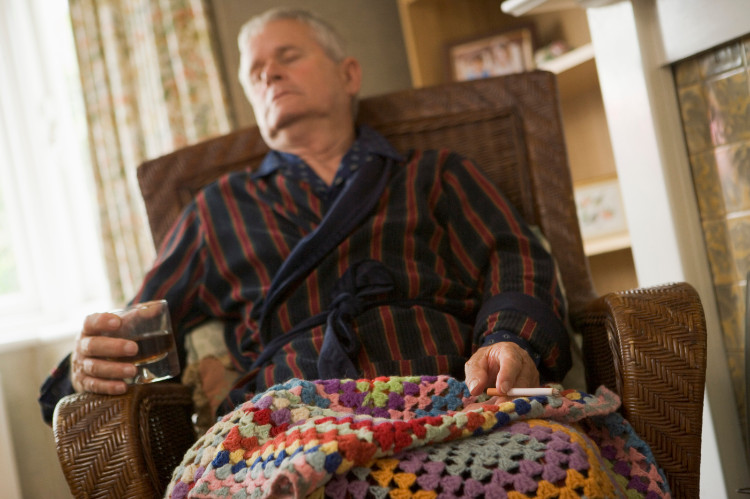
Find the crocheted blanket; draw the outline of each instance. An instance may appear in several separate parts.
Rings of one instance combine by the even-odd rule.
[[[619,397],[602,387],[593,396],[576,390],[561,390],[560,395],[519,398],[507,403],[484,395],[472,397],[464,383],[446,376],[385,377],[368,380],[291,381],[272,387],[220,419],[185,455],[168,488],[167,498],[196,498],[317,497],[434,498],[438,497],[539,498],[671,497],[667,483],[648,447],[617,412]]]

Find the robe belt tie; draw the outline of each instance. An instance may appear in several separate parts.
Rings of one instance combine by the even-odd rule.
[[[395,287],[393,277],[382,263],[370,259],[360,261],[350,266],[337,282],[331,294],[332,300],[328,310],[313,316],[299,323],[289,331],[269,342],[252,365],[250,371],[261,367],[273,358],[277,351],[291,341],[319,325],[326,324],[324,339],[317,363],[319,379],[350,378],[360,377],[354,362],[362,345],[352,327],[352,321],[368,309],[392,302],[381,296],[392,292]],[[379,300],[374,299],[379,296],[383,298]]]

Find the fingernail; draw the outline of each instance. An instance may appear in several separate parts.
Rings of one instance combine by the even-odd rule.
[[[501,391],[502,393],[506,393],[512,388],[512,384],[511,383],[507,381],[503,381],[501,384]]]
[[[129,365],[124,369],[124,373],[125,377],[131,377],[135,376],[136,372],[136,367],[133,365]]]
[[[138,347],[136,343],[134,342],[129,342],[125,344],[124,349],[125,354],[129,356],[135,355],[138,351]]]
[[[119,326],[119,319],[115,318],[110,318],[107,323],[108,327],[115,328]]]
[[[477,386],[478,382],[476,379],[468,379],[470,380],[466,380],[467,387],[468,387],[470,392],[473,393],[474,388]]]

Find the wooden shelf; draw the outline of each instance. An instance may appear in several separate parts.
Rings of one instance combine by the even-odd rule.
[[[538,69],[549,71],[558,75],[582,64],[594,60],[594,51],[591,43],[585,45],[569,51],[551,60],[545,61],[537,65]]]
[[[591,240],[584,242],[584,251],[587,256],[593,256],[628,248],[630,247],[631,243],[630,237],[628,232],[624,232],[624,233],[613,236]]]
[[[501,10],[507,14],[518,16],[543,13],[548,12],[553,12],[570,8],[579,8],[580,4],[575,0],[506,0],[501,3]]]
[[[507,14],[515,16],[530,15],[551,12],[556,12],[567,9],[574,8],[583,8],[598,7],[617,2],[618,0],[505,0],[501,2],[501,10]]]
[[[503,13],[498,7],[498,0],[398,0],[399,13],[413,85],[418,88],[443,83],[449,80],[447,48],[448,43],[471,38],[479,35],[497,32],[516,26],[525,25],[525,20],[520,20]]]
[[[554,59],[536,65],[539,69],[549,71],[557,76],[561,115],[571,173],[575,182],[615,174],[616,170],[597,72],[596,62],[585,9],[614,2],[618,0],[397,0],[413,85],[419,87],[440,84],[448,80],[446,45],[454,42],[530,24],[534,27],[536,43],[541,46],[560,40],[576,48]],[[595,280],[602,280],[604,288],[617,285],[636,282],[633,266],[629,235],[625,233],[588,241],[584,246],[587,255],[598,264]]]

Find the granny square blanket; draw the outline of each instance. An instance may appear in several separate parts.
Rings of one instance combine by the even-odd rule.
[[[225,498],[238,499],[267,497],[402,498],[553,498],[670,497],[669,487],[650,450],[616,410],[621,401],[603,386],[593,395],[575,390],[562,390],[558,396],[523,397],[506,403],[484,395],[471,397],[465,383],[447,376],[414,376],[351,380],[304,381],[295,379],[272,387],[220,419],[186,454],[174,473],[166,494],[167,498]]]

